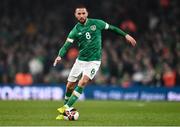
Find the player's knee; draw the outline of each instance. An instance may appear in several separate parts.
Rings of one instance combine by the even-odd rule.
[[[67,84],[67,91],[73,91],[74,89],[74,85],[71,85]]]
[[[84,78],[82,79],[81,79],[78,85],[82,86],[83,87],[84,87],[89,83],[90,79],[88,78]]]
[[[73,91],[74,89],[74,87],[70,86],[68,87],[67,88],[68,91]]]
[[[86,84],[84,85],[88,84],[89,80],[85,79],[84,81],[83,79],[83,84]]]

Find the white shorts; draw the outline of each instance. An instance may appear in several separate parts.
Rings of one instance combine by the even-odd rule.
[[[68,77],[68,81],[71,82],[76,82],[79,78],[81,75],[85,75],[87,76],[92,80],[96,74],[100,66],[101,62],[102,61],[83,61],[76,59],[76,60],[72,68]]]

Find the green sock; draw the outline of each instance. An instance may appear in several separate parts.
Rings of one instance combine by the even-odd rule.
[[[65,105],[68,101],[72,93],[73,92],[69,92],[67,91],[65,95],[64,104]]]
[[[82,93],[83,89],[82,87],[77,86],[73,92],[71,96],[66,104],[67,105],[70,107],[75,103]]]

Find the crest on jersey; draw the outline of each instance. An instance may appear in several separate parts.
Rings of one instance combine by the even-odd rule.
[[[92,25],[91,27],[90,25],[90,29],[93,31],[97,30],[96,29],[96,25]]]

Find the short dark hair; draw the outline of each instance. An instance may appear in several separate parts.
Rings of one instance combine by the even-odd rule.
[[[76,4],[75,10],[75,12],[77,8],[86,8],[84,9],[88,10],[86,6],[83,4],[78,4],[77,6]]]

